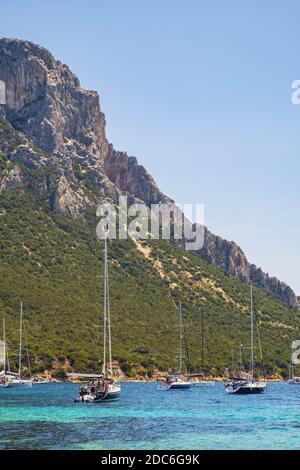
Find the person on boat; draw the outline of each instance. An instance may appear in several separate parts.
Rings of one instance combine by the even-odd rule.
[[[83,386],[81,387],[80,388],[80,395],[83,396],[87,394],[88,392],[88,391],[87,387]]]
[[[171,377],[168,376],[166,379],[165,383],[167,384],[165,385],[171,385],[172,382]]]
[[[4,385],[6,385],[8,380],[9,379],[5,376],[1,379],[1,383]]]
[[[104,379],[103,377],[100,382],[99,380],[100,386],[99,384],[99,388],[101,389],[101,391],[105,393],[107,389],[109,382],[109,381]]]

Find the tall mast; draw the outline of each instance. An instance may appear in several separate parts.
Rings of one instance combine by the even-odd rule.
[[[181,374],[182,368],[182,305],[180,300],[179,309],[179,324],[180,342],[180,346],[179,363],[179,371]]]
[[[190,357],[189,352],[188,341],[185,326],[183,322],[183,334],[185,342],[185,346],[186,360],[186,365],[188,373],[192,372],[191,371]]]
[[[240,341],[240,358],[239,358],[240,360],[239,361],[240,371],[244,370],[243,369],[243,345]]]
[[[290,366],[289,375],[289,379],[292,379],[293,377],[293,356],[292,358],[293,354],[293,349],[291,345],[291,351]]]
[[[19,349],[19,368],[18,372],[19,380],[21,377],[21,372],[22,354],[22,336],[23,318],[23,305],[21,301],[20,308],[20,332]]]
[[[110,376],[112,376],[112,357],[111,338],[111,330],[110,311],[110,304],[109,285],[108,262],[108,259],[106,259],[106,281],[107,285],[106,289],[107,297],[107,317],[108,337],[109,357],[109,368]],[[107,251],[106,249],[106,258],[108,258]]]
[[[5,316],[3,319],[3,341],[4,345],[3,348],[4,358],[3,367],[4,373],[5,375],[6,369],[6,338],[5,321]]]
[[[106,277],[107,271],[107,237],[105,234],[104,245],[104,335],[103,342],[104,340],[103,351],[103,366],[102,371],[105,378],[106,375],[106,339],[107,319],[107,275]]]
[[[251,377],[253,380],[254,364],[254,341],[253,322],[253,314],[254,316],[253,309],[253,288],[252,283],[250,287],[251,306],[250,312],[251,318],[251,354],[250,371]]]
[[[202,306],[201,313],[201,350],[201,370],[202,376],[204,373],[204,306]]]

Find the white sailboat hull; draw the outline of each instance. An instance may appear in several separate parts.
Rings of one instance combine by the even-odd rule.
[[[300,379],[289,379],[288,382],[290,385],[300,385]]]
[[[228,384],[225,385],[225,387],[226,393],[231,394],[256,394],[263,393],[266,389],[267,384],[263,382],[249,382],[245,384],[232,383]]]
[[[162,391],[177,390],[181,390],[190,389],[192,385],[190,382],[186,381],[177,378],[174,380],[170,380],[159,382],[157,384],[157,389]]]
[[[108,388],[108,389],[107,393],[98,393],[95,399],[94,400],[95,402],[110,401],[118,400],[120,398],[121,388],[119,384],[110,384]]]
[[[10,388],[28,388],[32,387],[32,380],[18,379],[10,379],[7,384],[7,387]]]
[[[107,389],[102,387],[100,388],[97,386],[89,386],[85,387],[85,391],[80,393],[80,396],[75,398],[75,402],[78,403],[82,402],[83,403],[89,403],[94,402],[96,403],[119,400],[121,391],[121,386],[117,383],[110,383],[107,388]]]
[[[168,390],[178,390],[187,389],[191,388],[191,383],[183,381],[179,381],[171,384],[168,388]]]
[[[215,382],[211,381],[208,381],[200,380],[198,381],[191,381],[190,383],[192,387],[210,387],[215,386]]]

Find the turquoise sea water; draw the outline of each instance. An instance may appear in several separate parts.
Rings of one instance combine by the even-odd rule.
[[[212,387],[201,387],[183,391],[157,391],[155,383],[127,383],[122,385],[122,398],[118,402],[107,404],[76,404],[72,401],[78,390],[78,385],[60,383],[56,384],[34,385],[32,389],[23,390],[5,389],[0,390],[0,449],[155,449],[300,449],[300,386],[292,386],[285,383],[270,383],[265,394],[249,396],[225,395],[223,384],[219,383]]]

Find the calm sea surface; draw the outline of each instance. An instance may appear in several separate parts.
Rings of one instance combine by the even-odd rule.
[[[270,383],[265,394],[249,396],[225,395],[223,384],[219,383],[212,387],[201,387],[183,391],[157,391],[154,383],[127,383],[122,385],[122,397],[119,402],[107,404],[74,404],[73,399],[79,388],[75,384],[56,384],[34,385],[32,389],[23,390],[5,389],[0,390],[0,449],[187,449],[300,449],[300,386],[294,386],[283,383]]]

